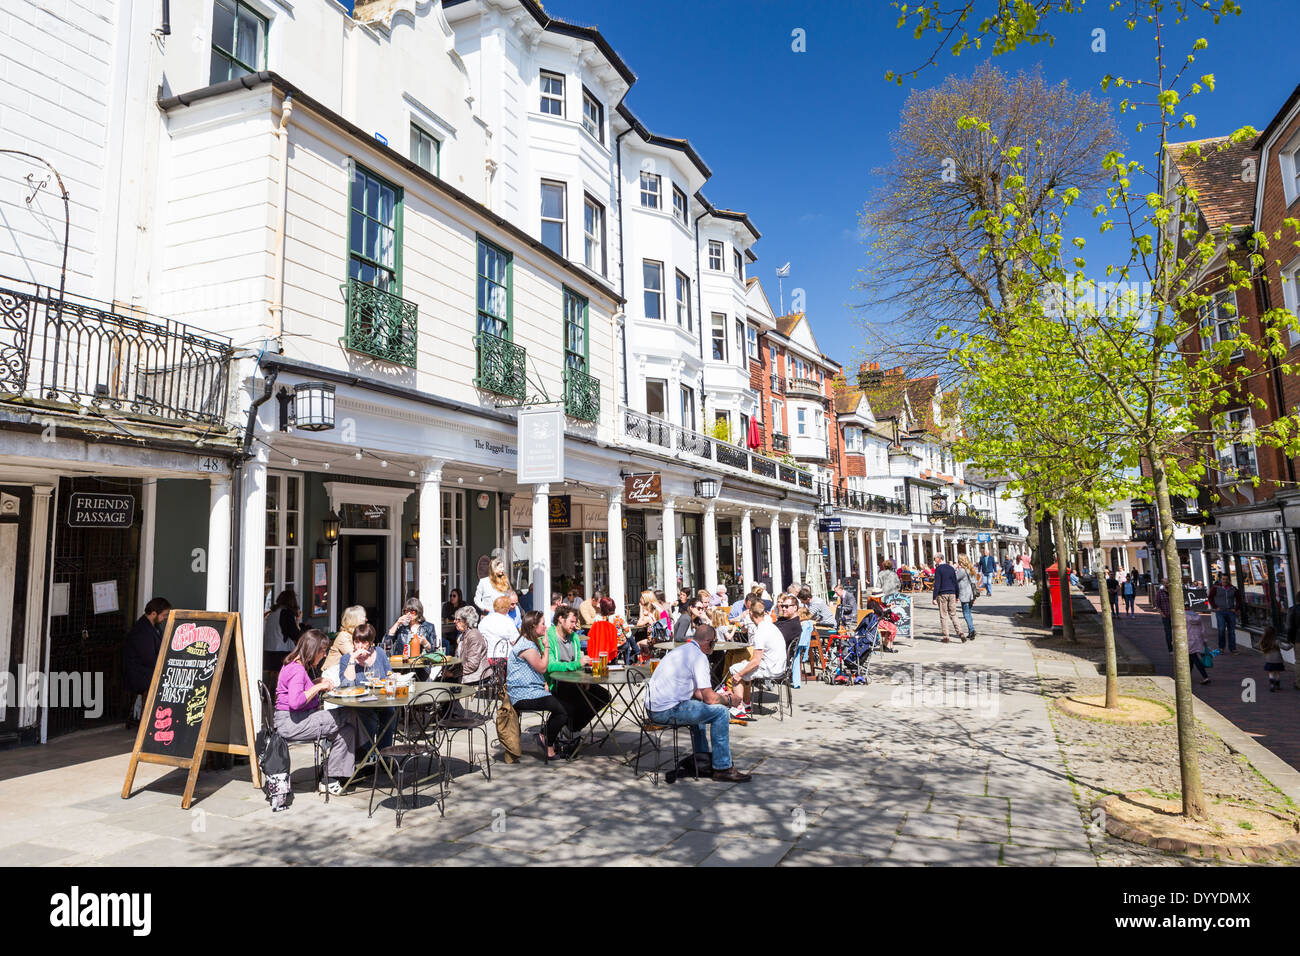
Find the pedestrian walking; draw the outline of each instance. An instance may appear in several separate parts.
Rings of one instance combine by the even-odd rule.
[[[1119,584],[1114,569],[1108,572],[1107,579],[1108,598],[1111,610],[1112,618],[1119,616]]]
[[[1268,676],[1270,692],[1280,689],[1280,679],[1285,667],[1281,652],[1283,650],[1291,650],[1293,646],[1290,642],[1278,639],[1274,628],[1270,626],[1265,629],[1262,636],[1259,648],[1265,659],[1264,668]]]
[[[978,590],[975,577],[977,573],[967,557],[963,555],[959,557],[956,571],[958,587],[957,598],[968,629],[968,639],[973,639],[976,631],[973,621],[972,610]]]
[[[936,567],[932,603],[938,606],[944,643],[950,643],[949,632],[950,628],[964,643],[968,638],[962,635],[957,616],[958,593],[957,573],[944,556]]]
[[[1236,645],[1235,624],[1240,602],[1239,592],[1230,582],[1227,573],[1219,574],[1218,582],[1210,589],[1208,596],[1209,603],[1218,615],[1218,646],[1221,651],[1226,648],[1231,654],[1236,654]]]
[[[1028,585],[1034,584],[1034,576],[1032,560],[1031,556],[1027,553],[1022,555],[1021,562],[1024,581]]]
[[[997,567],[996,559],[986,549],[979,560],[979,570],[982,576],[983,582],[982,582],[987,594],[991,596],[991,586]]]
[[[1132,572],[1126,575],[1121,587],[1121,590],[1125,605],[1125,611],[1130,619],[1135,617],[1135,612],[1136,588]]]
[[[1170,600],[1166,584],[1162,582],[1156,593],[1155,602],[1157,610],[1160,614],[1168,650],[1171,654],[1173,649],[1172,634],[1172,622]]]
[[[1185,617],[1189,662],[1201,675],[1201,684],[1205,685],[1211,683],[1204,661],[1208,649],[1205,634],[1205,624],[1200,614],[1193,609],[1189,609]]]

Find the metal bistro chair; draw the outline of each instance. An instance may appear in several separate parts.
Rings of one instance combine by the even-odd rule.
[[[436,800],[441,816],[445,814],[446,784],[445,762],[439,747],[441,733],[437,714],[454,700],[446,689],[434,688],[421,692],[403,711],[404,741],[380,749],[380,756],[394,771],[392,795],[396,797],[396,826],[400,827],[406,809],[404,797],[404,783],[410,782],[410,810],[418,806],[420,790],[420,761],[428,759],[431,774],[436,763],[438,792]],[[367,816],[373,817],[375,795],[378,789],[379,767],[373,779]]]
[[[639,730],[638,744],[634,759],[634,776],[641,777],[640,762],[648,744],[654,752],[654,761],[649,772],[653,785],[658,786],[663,734],[671,732],[673,755],[673,770],[665,774],[666,781],[670,783],[678,777],[680,762],[679,734],[683,731],[689,732],[689,727],[678,724],[659,723],[651,718],[648,707],[648,691],[639,694],[634,687],[633,702],[629,712]],[[629,684],[638,684],[648,681],[648,677],[641,671],[629,671]],[[694,759],[693,743],[691,753],[694,778],[699,779],[699,768]]]
[[[327,787],[320,787],[332,748],[332,741],[319,737],[311,741],[313,749],[313,782],[317,789],[323,796],[327,804],[330,795]],[[258,690],[262,708],[262,730],[269,730],[273,728],[273,718],[275,706],[275,698],[265,681],[258,680]],[[290,778],[293,776],[290,769]]]
[[[467,763],[474,765],[474,737],[476,731],[482,734],[484,759],[480,768],[487,779],[491,780],[491,739],[489,729],[495,730],[495,713],[499,691],[504,681],[504,675],[500,685],[495,684],[496,668],[494,664],[492,672],[479,682],[474,695],[472,708],[458,707],[453,704],[440,712],[438,719],[438,732],[446,742],[445,757],[450,757],[456,734],[463,733],[467,736]],[[504,662],[502,662],[502,676],[504,672]]]

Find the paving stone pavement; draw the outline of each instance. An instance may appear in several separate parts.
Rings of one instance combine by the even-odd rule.
[[[308,789],[310,751],[294,747],[296,800],[289,811],[272,814],[262,795],[248,784],[247,769],[200,775],[199,792],[190,812],[178,808],[184,774],[141,764],[133,797],[119,799],[131,742],[123,730],[74,735],[43,747],[0,752],[0,860],[27,865],[493,864],[652,865],[1096,865],[1096,856],[1050,724],[1027,638],[1012,625],[1011,612],[1024,606],[1023,591],[1002,589],[976,606],[978,635],[974,642],[941,644],[936,613],[919,593],[913,639],[897,653],[876,656],[870,686],[807,684],[795,692],[796,714],[780,722],[773,713],[731,732],[736,765],[755,774],[748,784],[636,779],[609,748],[545,766],[531,752],[517,765],[493,763],[491,781],[463,766],[451,789],[444,817],[426,802],[394,829],[391,804],[366,817],[367,790],[326,802]]]
[[[1295,687],[1296,675],[1291,665],[1282,676],[1282,690],[1269,692],[1262,656],[1252,645],[1249,633],[1242,627],[1237,632],[1238,654],[1219,654],[1210,672],[1210,685],[1200,685],[1199,674],[1193,671],[1192,692],[1295,769],[1300,771],[1300,691]],[[1173,661],[1165,643],[1163,627],[1158,613],[1145,598],[1139,598],[1134,616],[1121,615],[1116,621],[1116,631],[1134,644],[1150,661],[1155,674],[1166,677],[1173,677]],[[1210,633],[1209,644],[1217,647],[1217,626],[1213,614],[1202,617]],[[1100,598],[1090,594],[1087,599],[1100,610]]]

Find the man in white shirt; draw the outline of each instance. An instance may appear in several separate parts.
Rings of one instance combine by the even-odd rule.
[[[730,708],[741,702],[739,696],[726,691],[719,693],[712,690],[708,662],[717,635],[712,626],[703,624],[696,628],[692,640],[670,651],[653,672],[647,690],[647,708],[651,720],[661,724],[689,726],[697,765],[712,761],[713,779],[725,782],[748,782],[751,775],[737,771],[733,766],[729,746]],[[709,727],[709,741],[705,739],[704,727]]]
[[[741,705],[732,709],[731,715],[739,719],[751,718],[752,681],[756,679],[770,679],[780,676],[788,665],[784,638],[760,599],[751,599],[748,611],[754,627],[749,659],[737,661],[730,668],[731,680],[741,682],[743,701]]]
[[[493,610],[479,621],[478,628],[486,644],[488,658],[507,658],[510,649],[519,637],[519,630],[509,615],[512,605],[515,601],[510,594],[502,594],[493,602]]]

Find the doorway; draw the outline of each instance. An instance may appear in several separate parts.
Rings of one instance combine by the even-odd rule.
[[[342,608],[359,605],[366,609],[367,619],[381,633],[391,624],[386,619],[385,612],[387,589],[387,567],[386,554],[388,543],[387,536],[356,534],[342,535],[341,550]]]
[[[763,583],[770,593],[772,584],[770,554],[769,550],[770,530],[763,528],[753,528],[751,532],[752,537],[754,581]]]
[[[39,669],[39,662],[24,662],[25,647],[27,582],[31,529],[32,491],[28,487],[0,486],[0,673],[13,674],[16,681],[23,663],[29,663],[28,671]],[[0,738],[16,737],[21,711],[19,695],[15,694],[10,701],[0,700]]]
[[[124,722],[128,709],[122,674],[123,646],[128,632],[142,611],[137,605],[142,489],[141,479],[80,477],[60,479],[53,561],[49,669],[51,673],[103,673],[102,713],[93,718],[83,708],[49,707],[47,730],[49,737],[73,731]],[[69,519],[75,493],[111,495],[122,501],[130,500],[131,524],[100,524],[85,526],[85,522]]]
[[[782,571],[781,579],[788,584],[796,582],[798,577],[793,565],[791,532],[789,528],[780,528],[779,533],[779,558]]]

